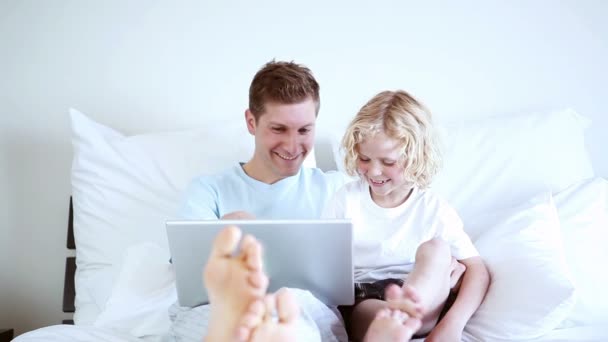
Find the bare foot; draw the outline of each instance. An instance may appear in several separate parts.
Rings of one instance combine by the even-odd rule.
[[[234,226],[228,226],[219,233],[214,242],[211,253],[203,274],[204,283],[208,291],[211,310],[208,333],[204,341],[210,342],[221,341],[244,340],[244,335],[249,335],[247,329],[242,326],[241,321],[251,304],[255,301],[263,298],[268,285],[268,279],[262,269],[262,248],[259,242],[250,235],[246,235],[243,239],[239,250],[235,253],[242,235],[240,229]]]
[[[383,309],[379,311],[369,327],[365,336],[364,341],[369,342],[395,342],[410,341],[415,332],[421,327],[421,319],[409,317],[405,312],[399,310]]]
[[[414,288],[405,283],[401,288],[395,284],[391,284],[385,288],[385,297],[390,309],[399,310],[405,313],[410,317],[422,319],[424,312],[420,297]]]
[[[246,338],[247,341],[254,342],[270,342],[295,341],[297,337],[296,334],[296,321],[299,316],[299,308],[295,300],[288,289],[282,288],[274,294],[269,294],[262,300],[255,301],[241,320],[241,329],[243,333],[238,335]]]

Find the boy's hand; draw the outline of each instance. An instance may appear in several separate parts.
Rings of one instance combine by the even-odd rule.
[[[466,270],[466,266],[454,258],[452,256],[452,261],[450,267],[450,287],[453,292],[457,293],[460,287],[462,281],[463,275]]]

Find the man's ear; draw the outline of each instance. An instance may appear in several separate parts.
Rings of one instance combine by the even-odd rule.
[[[247,127],[248,130],[251,135],[255,135],[256,127],[256,121],[255,117],[252,112],[248,109],[245,112],[245,116]]]

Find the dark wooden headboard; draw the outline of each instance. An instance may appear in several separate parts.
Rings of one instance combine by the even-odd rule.
[[[75,308],[74,304],[75,296],[75,282],[74,278],[76,269],[76,257],[66,257],[63,299],[63,312],[68,313],[75,313]],[[70,197],[69,204],[69,211],[67,233],[67,240],[66,247],[70,250],[76,250],[73,229],[73,210],[72,197]],[[63,320],[62,324],[74,324],[73,320]]]

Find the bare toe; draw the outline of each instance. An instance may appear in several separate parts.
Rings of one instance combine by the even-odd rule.
[[[234,251],[237,247],[242,235],[241,231],[238,227],[234,226],[227,226],[219,232],[213,243],[211,250],[211,257],[230,257]]]
[[[385,296],[386,300],[399,300],[402,298],[403,292],[401,288],[398,285],[394,284],[389,284],[385,289]]]
[[[245,235],[242,242],[241,246],[242,252],[243,250],[242,256],[245,263],[250,270],[255,271],[261,271],[263,267],[262,250],[262,246],[257,239],[250,235]]]
[[[414,334],[419,328],[421,323],[419,319],[409,317],[407,314],[399,310],[383,309],[377,313],[368,330],[364,339],[364,341],[377,342],[392,342],[409,341]]]
[[[422,324],[421,320],[416,318],[408,318],[403,325],[403,326],[406,330],[407,335],[408,335],[410,339],[420,328]]]
[[[413,287],[405,285],[401,288],[394,284],[390,284],[385,290],[385,297],[388,304],[391,309],[401,310],[409,315],[409,316],[421,318],[423,314],[423,310],[419,296]]]
[[[265,290],[268,286],[269,282],[269,280],[265,273],[260,272],[250,273],[247,280],[252,287]]]
[[[250,339],[253,328],[254,329],[261,324],[265,313],[265,308],[263,300],[256,300],[252,302],[247,311],[243,316],[241,320],[237,331],[237,335],[239,340],[246,341]]]
[[[415,302],[419,302],[422,300],[421,299],[418,293],[414,287],[408,284],[404,284],[402,288],[402,292],[405,297]]]
[[[294,321],[299,315],[299,307],[295,299],[290,291],[286,288],[281,288],[276,294],[277,314],[280,322],[289,323]]]

